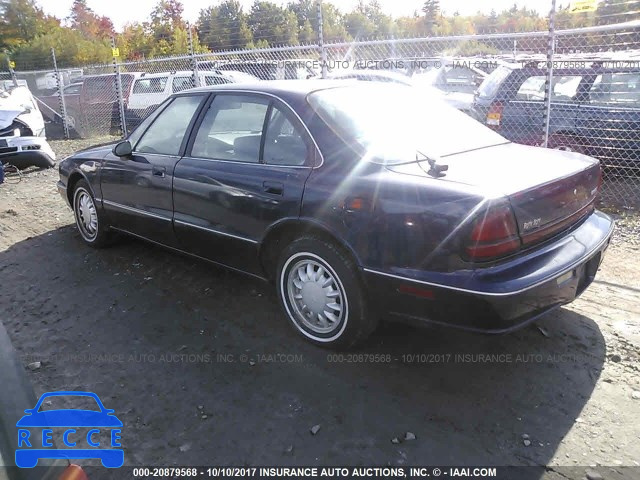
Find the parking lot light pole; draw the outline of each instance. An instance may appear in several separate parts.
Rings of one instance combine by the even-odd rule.
[[[549,31],[548,38],[547,61],[547,71],[545,87],[545,108],[544,119],[545,123],[544,128],[544,135],[543,146],[547,148],[548,144],[550,125],[550,116],[553,74],[553,62],[555,50],[555,20],[556,0],[552,0],[552,4],[549,16]]]

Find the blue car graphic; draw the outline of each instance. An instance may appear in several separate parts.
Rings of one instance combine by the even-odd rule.
[[[17,422],[18,432],[18,448],[15,453],[15,461],[17,466],[23,468],[31,468],[36,466],[39,459],[100,459],[104,467],[112,468],[122,467],[124,461],[124,451],[115,447],[120,447],[120,428],[124,424],[113,414],[114,410],[105,408],[98,396],[91,392],[73,391],[45,392],[40,398],[34,408],[25,410],[26,415]],[[38,411],[46,398],[57,396],[91,397],[96,401],[101,411],[96,411],[80,409],[63,409],[43,411]],[[63,434],[64,445],[71,448],[53,448],[51,441],[51,430],[42,430],[42,448],[32,448],[31,442],[36,443],[36,437],[30,439],[31,432],[27,428],[42,427],[48,429],[54,427],[70,427]],[[73,447],[77,444],[70,441],[70,435],[77,432],[71,427],[91,427],[86,436],[87,442],[92,448],[77,449]],[[100,448],[100,442],[94,441],[94,435],[100,434],[100,427],[111,429],[111,448]]]

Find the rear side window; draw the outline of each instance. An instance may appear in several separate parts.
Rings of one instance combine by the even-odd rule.
[[[589,93],[589,102],[597,104],[612,104],[624,106],[640,107],[640,72],[623,72],[621,73],[609,73],[598,75],[591,87]]]
[[[272,109],[265,137],[264,148],[264,163],[271,165],[301,166],[305,164],[308,156],[308,152],[307,145],[300,130],[290,116],[275,106]]]
[[[551,97],[552,101],[563,102],[575,101],[577,99],[579,88],[583,78],[581,75],[562,75],[553,77],[552,86],[553,84]],[[545,97],[545,91],[546,75],[528,77],[520,87],[516,95],[516,100],[544,101]]]
[[[133,88],[133,94],[141,94],[160,93],[164,92],[168,78],[169,77],[156,77],[154,78],[143,78],[136,81]]]
[[[509,77],[513,70],[506,66],[502,65],[493,71],[482,83],[478,90],[478,96],[481,98],[494,98],[503,82]]]
[[[136,146],[135,151],[141,153],[172,155],[178,155],[185,133],[203,97],[200,95],[191,95],[176,98],[162,111],[144,134]]]
[[[197,157],[253,163],[259,163],[259,157],[262,134],[265,118],[268,107],[268,102],[259,98],[251,96],[229,95],[218,95],[211,104],[198,131],[192,150],[192,156]]]

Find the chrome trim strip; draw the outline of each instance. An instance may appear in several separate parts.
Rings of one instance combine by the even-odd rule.
[[[233,267],[209,259],[184,250],[161,243],[150,239],[141,235],[133,233],[127,230],[115,227],[109,227],[112,229],[154,244],[170,250],[208,262],[234,271],[243,274],[250,276],[263,281],[268,281],[268,278],[255,274]]]
[[[120,204],[107,200],[102,200],[103,204],[109,205],[113,207],[128,211],[142,215],[170,222],[173,220],[167,217],[139,209]]]
[[[211,233],[229,237],[248,242],[254,244],[258,244],[259,242],[255,240],[240,236],[220,231],[206,227],[186,222],[179,220],[174,219],[174,223],[189,227],[199,229]]]
[[[587,254],[583,256],[580,260],[575,262],[561,271],[522,289],[508,292],[486,292],[468,289],[430,282],[415,279],[408,277],[393,274],[363,267],[363,271],[404,281],[467,293],[481,296],[504,297],[520,294],[537,287],[545,283],[552,281],[574,269],[589,259],[595,252],[599,251],[602,247],[611,237],[613,230],[613,222],[610,230],[603,240]]]
[[[189,160],[194,160],[214,162],[220,162],[236,164],[245,165],[251,165],[263,167],[287,168],[304,169],[312,169],[318,167],[313,167],[305,165],[278,165],[255,162],[246,162],[235,160],[222,159],[201,157],[191,156],[186,156],[182,159]]]

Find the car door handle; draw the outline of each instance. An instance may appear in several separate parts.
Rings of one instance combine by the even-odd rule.
[[[283,194],[284,186],[282,183],[276,182],[265,181],[264,183],[263,181],[263,191],[267,193],[277,195],[281,195]]]
[[[165,167],[152,167],[152,175],[155,176],[163,178],[165,177],[166,169]]]

